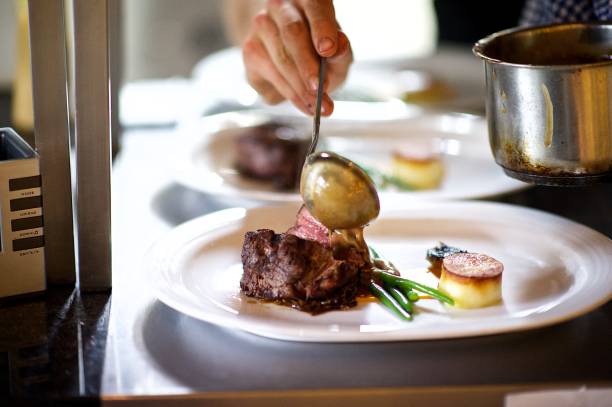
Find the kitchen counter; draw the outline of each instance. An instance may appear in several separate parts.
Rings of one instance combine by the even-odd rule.
[[[98,400],[106,342],[110,299],[109,293],[95,293],[81,294],[72,288],[54,287],[41,294],[0,303],[0,405],[8,398],[31,401],[48,398],[58,402],[75,399],[92,404]]]
[[[150,244],[182,221],[228,206],[226,202],[184,188],[172,182],[173,130],[146,130],[127,131],[113,174],[113,280],[112,306],[110,293],[82,294],[66,288],[52,288],[40,296],[0,304],[0,400],[11,396],[26,400],[38,397],[106,405],[141,402],[159,405],[195,405],[204,400],[222,403],[243,403],[247,399],[258,406],[290,399],[294,405],[343,401],[361,405],[374,401],[380,404],[426,400],[430,406],[469,396],[474,405],[502,405],[504,394],[523,390],[612,386],[612,301],[577,319],[549,327],[523,332],[462,339],[368,344],[309,344],[278,341],[224,329],[185,316],[159,302],[148,289],[140,263]],[[572,189],[536,187],[493,200],[540,209],[572,219],[612,237],[612,184]]]
[[[225,329],[193,319],[162,304],[145,288],[146,275],[139,269],[140,253],[145,253],[149,244],[181,222],[229,205],[216,199],[172,183],[172,132],[133,131],[126,136],[123,153],[115,168],[114,239],[118,248],[115,252],[115,280],[102,391],[104,403],[114,404],[129,400],[150,400],[189,403],[203,399],[238,402],[246,397],[251,401],[262,404],[282,397],[306,405],[313,396],[333,402],[337,397],[357,397],[361,400],[411,401],[428,394],[428,403],[438,397],[459,397],[467,391],[487,402],[501,402],[504,394],[522,389],[612,385],[612,302],[586,315],[558,325],[524,332],[463,339],[367,344],[316,344],[283,342]],[[494,200],[550,211],[582,223],[612,237],[612,184],[578,189],[535,187]]]

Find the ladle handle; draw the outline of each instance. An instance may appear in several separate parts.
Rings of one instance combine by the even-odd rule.
[[[320,59],[320,64],[318,82],[317,96],[316,101],[313,124],[312,141],[308,151],[308,155],[312,154],[315,150],[318,142],[319,134],[320,121],[321,109],[323,94],[324,82],[326,70],[326,58],[322,57]]]

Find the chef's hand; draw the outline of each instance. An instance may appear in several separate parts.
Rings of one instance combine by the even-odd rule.
[[[319,67],[319,56],[327,57],[328,61],[322,107],[322,115],[329,116],[333,110],[333,102],[327,93],[338,87],[346,77],[353,58],[349,40],[338,27],[332,0],[268,0],[266,7],[253,18],[251,29],[243,44],[242,50],[248,80],[251,86],[270,104],[276,104],[288,99],[305,114],[312,115],[315,109]]]

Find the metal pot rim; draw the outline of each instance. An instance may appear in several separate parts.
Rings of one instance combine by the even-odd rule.
[[[563,27],[564,28],[606,27],[612,27],[612,22],[602,21],[583,23],[578,22],[566,23],[561,23],[524,27],[517,27],[504,30],[494,33],[480,40],[473,45],[472,52],[478,57],[491,64],[526,68],[537,69],[559,70],[574,69],[578,67],[593,67],[608,66],[612,65],[612,60],[584,63],[552,65],[532,64],[508,62],[497,59],[486,55],[485,48],[501,38],[524,32],[546,30],[546,29]]]

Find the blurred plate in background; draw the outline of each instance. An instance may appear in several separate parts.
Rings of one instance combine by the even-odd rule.
[[[482,65],[471,53],[469,49],[443,47],[430,57],[417,59],[370,62],[355,62],[344,85],[332,94],[335,101],[335,112],[328,120],[340,120],[355,119],[366,121],[376,121],[411,117],[425,109],[440,111],[457,111],[484,114],[484,77]],[[200,61],[193,70],[192,79],[174,78],[127,83],[121,91],[120,113],[122,125],[128,127],[172,126],[194,118],[228,112],[256,109],[269,111],[273,114],[302,117],[302,113],[287,102],[274,106],[266,105],[247,83],[239,48],[229,48],[210,55]]]
[[[484,76],[482,64],[472,54],[470,48],[452,47],[442,47],[433,55],[422,58],[396,60],[366,61],[356,61],[352,66],[346,81],[343,86],[331,95],[339,106],[346,102],[360,102],[383,107],[387,102],[403,100],[408,107],[413,109],[418,106],[438,110],[484,113]],[[265,109],[278,114],[301,115],[297,110],[286,103],[276,106],[270,106],[264,103],[253,89],[248,85],[240,50],[236,48],[230,48],[210,55],[203,59],[195,66],[192,76],[195,86],[199,88],[199,92],[216,101],[216,106],[209,103],[201,107],[203,115],[246,109]],[[337,107],[331,119],[339,119],[339,113],[346,109]],[[368,120],[378,120],[378,115],[365,112]]]
[[[486,124],[481,117],[462,114],[423,114],[409,119],[374,122],[350,120],[323,121],[321,125],[321,143],[319,148],[334,151],[351,159],[361,165],[371,167],[383,172],[389,170],[392,152],[396,149],[425,141],[438,143],[446,174],[438,189],[411,191],[387,189],[378,189],[383,206],[399,205],[420,200],[472,199],[494,196],[525,188],[527,184],[508,178],[494,162],[489,149]],[[255,111],[222,114],[201,119],[182,126],[177,144],[179,151],[176,155],[176,181],[195,190],[216,195],[270,202],[297,202],[302,200],[296,191],[276,191],[270,183],[246,178],[238,173],[234,166],[236,159],[236,139],[248,128],[270,122],[278,122],[292,125],[308,135],[312,125],[309,118],[290,117]]]

